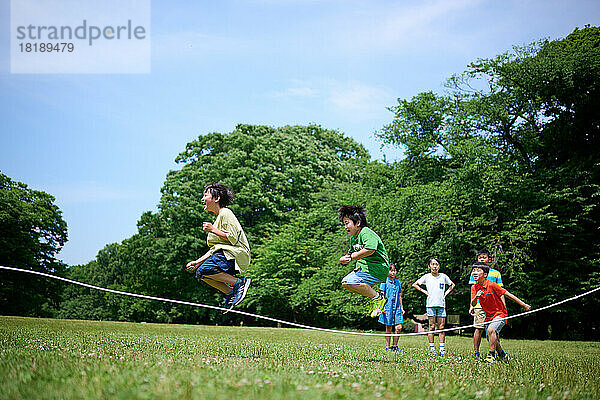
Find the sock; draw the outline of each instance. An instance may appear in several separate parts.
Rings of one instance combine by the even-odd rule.
[[[491,357],[496,357],[496,354],[494,350],[489,350],[489,355],[493,356]]]
[[[440,351],[441,353],[445,353],[445,343],[440,343]]]
[[[381,300],[383,297],[382,293],[380,291],[376,296],[372,298],[373,300],[378,301],[376,300]]]
[[[433,343],[429,343],[429,345],[430,351],[434,351],[435,349],[435,344]]]

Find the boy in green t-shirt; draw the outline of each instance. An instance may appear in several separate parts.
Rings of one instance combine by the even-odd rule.
[[[349,291],[373,299],[369,312],[371,317],[377,317],[383,312],[386,300],[382,293],[374,290],[372,286],[378,285],[386,281],[389,269],[389,259],[383,243],[377,234],[367,226],[365,209],[361,206],[342,205],[338,211],[339,219],[343,222],[346,230],[351,237],[350,248],[346,254],[340,258],[340,263],[344,265],[356,260],[356,268],[342,279],[342,286]]]

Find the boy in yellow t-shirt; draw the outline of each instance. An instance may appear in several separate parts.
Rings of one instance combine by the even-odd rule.
[[[225,294],[225,308],[231,308],[237,305],[245,298],[251,279],[234,276],[243,271],[250,265],[250,247],[245,234],[238,220],[232,211],[226,207],[234,197],[233,191],[229,188],[220,184],[207,185],[203,193],[202,201],[204,205],[204,209],[218,215],[214,223],[203,222],[203,230],[207,232],[207,243],[209,250],[200,258],[187,264],[186,268],[190,271],[196,270],[196,278],[200,279]]]

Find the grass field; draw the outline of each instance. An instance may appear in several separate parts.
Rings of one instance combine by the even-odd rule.
[[[383,338],[335,335],[296,329],[144,324],[0,317],[0,399],[85,399],[89,398],[154,399],[249,399],[364,398],[423,399],[436,398],[483,399],[600,399],[600,343],[504,340],[503,344],[513,358],[509,363],[484,364],[471,360],[470,355],[472,342],[470,338],[453,336],[447,338],[448,355],[444,358],[427,355],[425,336],[400,338],[401,354],[384,352]]]

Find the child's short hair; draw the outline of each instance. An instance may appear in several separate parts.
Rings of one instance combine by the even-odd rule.
[[[485,249],[482,249],[478,251],[477,252],[476,257],[479,257],[479,255],[485,254],[490,258],[491,258],[491,254],[488,250],[484,248]]]
[[[340,221],[343,221],[343,218],[348,218],[356,225],[360,220],[360,226],[364,227],[368,226],[366,218],[366,211],[363,206],[342,205],[338,210],[338,216]]]
[[[481,269],[486,275],[489,274],[490,267],[487,264],[479,262],[477,262],[472,265],[472,269],[477,268]]]
[[[224,185],[220,184],[209,184],[204,189],[203,193],[210,192],[213,198],[219,198],[218,203],[221,208],[225,207],[230,204],[233,199],[235,195],[232,189]]]
[[[436,260],[440,266],[441,269],[441,264],[438,258],[439,257],[433,256],[432,256],[427,259],[427,261],[426,266],[429,267],[432,260]]]

